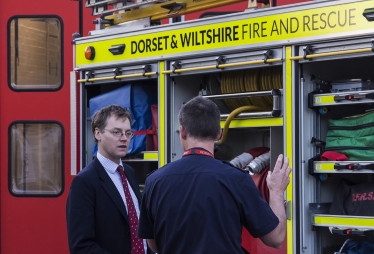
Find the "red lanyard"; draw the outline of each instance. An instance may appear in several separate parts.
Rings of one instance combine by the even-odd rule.
[[[203,155],[208,156],[213,158],[214,157],[213,154],[208,151],[207,151],[203,149],[196,148],[192,148],[188,150],[183,153],[182,157],[190,155]]]

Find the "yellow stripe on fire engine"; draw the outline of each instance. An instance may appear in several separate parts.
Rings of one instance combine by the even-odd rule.
[[[167,134],[166,132],[167,120],[165,115],[166,107],[165,102],[166,104],[166,88],[167,84],[164,82],[166,82],[165,75],[159,75],[159,82],[158,86],[159,86],[158,92],[159,90],[158,101],[158,110],[159,114],[158,119],[158,140],[159,144],[158,147],[159,155],[159,159],[158,166],[160,167],[164,166],[167,162],[166,161],[166,145],[165,143]],[[159,70],[164,72],[165,68],[165,62],[161,61],[160,63],[159,61]]]
[[[285,53],[286,57],[285,66],[285,79],[284,90],[285,112],[284,116],[285,120],[285,125],[284,129],[285,139],[285,154],[289,159],[289,167],[293,168],[293,162],[294,144],[293,140],[294,130],[293,132],[294,121],[293,108],[295,104],[293,101],[293,97],[292,90],[293,92],[292,73],[292,66],[293,62],[289,59],[292,54],[292,47],[288,46]],[[293,204],[296,202],[293,202],[293,175],[291,171],[290,178],[290,182],[287,188],[285,197],[289,204],[289,217],[287,220],[287,253],[292,254],[294,246],[293,223]]]
[[[334,95],[315,95],[314,98],[314,105],[321,105],[332,104],[336,103],[334,99]]]
[[[325,35],[335,35],[350,32],[360,33],[359,31],[366,32],[373,29],[373,22],[369,22],[362,14],[365,9],[374,7],[373,1],[364,1],[351,3],[337,3],[332,6],[328,6],[312,9],[292,11],[279,14],[256,17],[246,19],[243,14],[243,19],[226,22],[216,22],[201,26],[199,22],[192,23],[190,27],[181,29],[174,25],[170,30],[157,32],[152,29],[147,30],[142,34],[107,40],[103,37],[97,38],[98,41],[88,42],[81,40],[76,40],[76,67],[115,61],[123,61],[153,57],[158,58],[181,53],[189,53],[202,51],[235,47],[279,41],[289,41],[293,39]],[[125,44],[124,54],[114,55],[108,50],[111,46]],[[93,46],[95,50],[95,60],[89,60],[85,58],[84,50],[88,46]]]
[[[244,128],[253,127],[266,127],[279,126],[283,126],[283,118],[265,118],[261,119],[240,119],[242,120],[233,119],[230,123],[230,128]],[[220,124],[222,128],[224,127],[225,123],[225,121],[220,121]]]
[[[332,216],[316,215],[315,214],[313,224],[317,226],[328,226],[343,227],[347,227],[358,228],[356,227],[365,228],[374,228],[374,219],[369,217],[359,217],[335,216],[337,217]]]

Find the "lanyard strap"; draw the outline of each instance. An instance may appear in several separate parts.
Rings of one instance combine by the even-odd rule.
[[[183,153],[182,157],[190,155],[201,155],[208,156],[214,158],[213,154],[208,151],[204,149],[196,148],[193,148],[189,149]]]

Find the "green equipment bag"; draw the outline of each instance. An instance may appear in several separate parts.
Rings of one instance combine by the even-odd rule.
[[[341,118],[336,120],[330,119],[326,140],[325,151],[334,151],[345,155],[352,161],[370,161],[374,160],[374,111],[364,114]]]

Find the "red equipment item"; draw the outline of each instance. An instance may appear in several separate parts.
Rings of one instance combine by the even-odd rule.
[[[152,140],[153,141],[149,143],[153,143],[153,151],[158,151],[158,106],[157,104],[153,104],[152,106],[151,104],[152,122],[152,130],[154,131],[153,135],[147,135],[147,144],[150,137]]]
[[[337,152],[331,151],[327,151],[323,153],[322,153],[321,157],[321,161],[349,161],[348,157],[345,155]]]
[[[266,180],[267,174],[271,166],[267,166],[259,173],[252,175],[252,179],[253,179],[256,186],[260,191],[261,192],[264,199],[268,202],[269,202],[269,191],[268,189]],[[247,153],[249,153],[255,158],[270,151],[271,150],[267,147],[256,147],[258,148],[253,148],[247,151]]]
[[[266,246],[259,238],[253,238],[251,234],[243,227],[242,234],[242,247],[251,254],[287,254],[286,238],[281,248],[277,249]],[[269,191],[267,186],[266,179],[269,169],[270,171],[270,166],[265,167],[260,173],[252,175],[252,180],[253,178],[255,184],[262,194],[265,200],[269,203]],[[267,147],[258,147],[249,150],[246,152],[251,154],[254,158],[266,153],[271,150]]]
[[[147,134],[146,137],[146,151],[158,151],[158,105],[156,104],[152,104],[151,107],[152,120],[152,124],[151,129],[144,131],[140,133],[138,130],[138,132],[134,132],[134,134]]]

